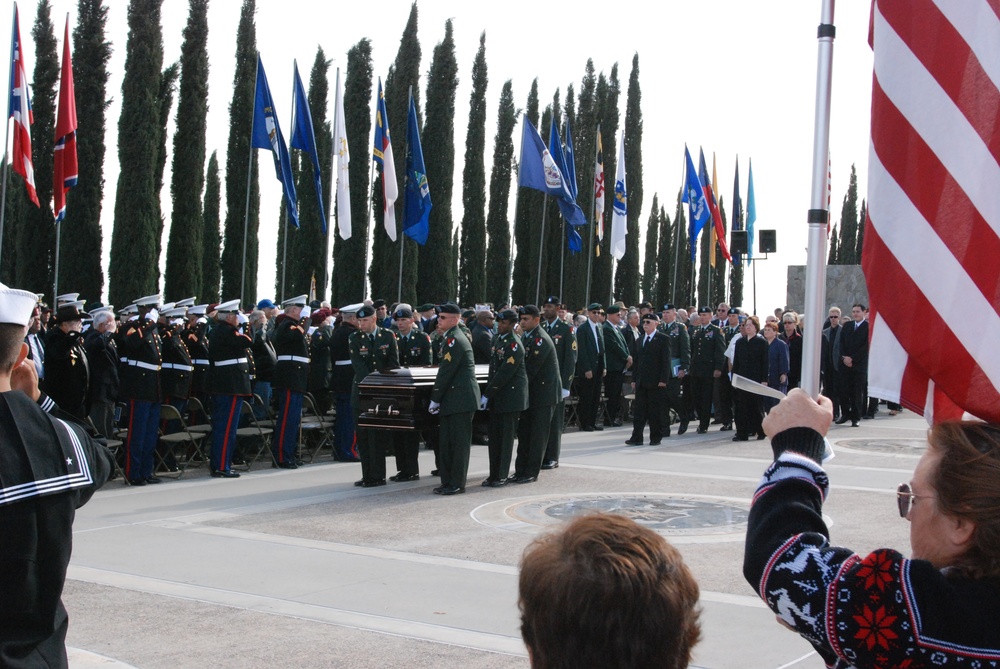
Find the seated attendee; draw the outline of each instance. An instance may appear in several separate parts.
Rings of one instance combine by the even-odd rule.
[[[519,581],[519,606],[521,613],[521,631],[533,669],[681,669],[689,665],[693,647],[700,638],[699,588],[678,551],[659,534],[617,514],[595,514],[577,518],[562,529],[536,539],[524,552]]]
[[[910,482],[897,487],[899,514],[910,521],[911,558],[890,549],[879,549],[865,556],[830,544],[822,507],[830,482],[821,465],[825,436],[832,421],[832,403],[822,395],[817,404],[802,389],[795,389],[770,412],[763,425],[777,459],[765,472],[750,512],[743,575],[783,623],[808,640],[830,667],[921,667],[926,666],[987,667],[1000,661],[1000,461],[1000,426],[971,422],[940,423],[928,435],[929,448],[920,459]]]

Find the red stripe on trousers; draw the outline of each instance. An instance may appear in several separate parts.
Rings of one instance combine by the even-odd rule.
[[[221,470],[227,465],[229,460],[227,456],[233,419],[238,398],[239,397],[234,396],[231,401],[231,407],[226,427],[225,436],[223,442],[219,465]]]

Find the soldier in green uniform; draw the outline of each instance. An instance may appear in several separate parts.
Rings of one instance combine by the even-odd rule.
[[[682,435],[687,431],[689,418],[684,407],[682,396],[682,383],[690,366],[690,341],[687,328],[677,320],[677,311],[673,304],[664,304],[663,313],[664,322],[659,328],[667,337],[670,348],[671,370],[671,379],[667,386],[666,401],[663,406],[663,413],[664,436],[670,437],[670,409],[674,410],[681,419],[677,434]]]
[[[529,483],[537,480],[547,445],[553,410],[560,400],[562,388],[555,348],[550,337],[540,325],[540,313],[536,305],[526,305],[518,310],[525,356],[525,367],[528,383],[528,407],[519,420],[517,455],[515,461],[515,474],[512,480],[516,483]]]
[[[395,323],[395,330],[401,367],[411,367],[430,366],[432,362],[431,340],[429,336],[414,325],[413,313],[408,305],[398,305],[392,316]],[[394,433],[394,445],[397,474],[388,478],[396,482],[404,482],[420,480],[418,459],[420,436],[417,432],[402,430]]]
[[[444,495],[464,494],[467,476],[472,435],[472,421],[480,403],[480,392],[476,378],[474,358],[471,341],[458,326],[461,310],[454,304],[448,303],[441,306],[439,325],[444,331],[441,359],[431,397],[429,412],[440,415],[439,438],[440,461],[439,468],[442,484],[434,489],[434,493]]]
[[[557,468],[561,450],[561,439],[564,428],[565,410],[565,401],[569,396],[575,373],[578,352],[576,336],[568,323],[557,316],[561,305],[557,296],[550,296],[542,306],[543,316],[542,326],[552,340],[555,350],[562,385],[559,402],[554,408],[546,450],[541,467],[543,469]]]
[[[497,316],[498,334],[494,335],[491,345],[490,369],[487,385],[480,405],[489,411],[489,455],[490,469],[489,476],[481,484],[487,487],[499,487],[507,484],[513,450],[513,445],[521,412],[528,408],[528,385],[524,361],[525,357],[524,348],[520,339],[513,331],[519,317],[513,310],[503,310]]]
[[[373,307],[365,305],[357,311],[358,329],[350,335],[349,344],[352,365],[354,372],[354,381],[352,393],[352,406],[356,424],[360,415],[359,390],[358,385],[367,376],[376,371],[384,372],[393,369],[399,368],[399,357],[395,335],[376,324],[375,311]],[[381,439],[369,429],[358,427],[356,431],[356,443],[362,466],[362,478],[355,482],[355,486],[372,487],[386,485],[385,454]]]
[[[692,400],[699,421],[698,434],[707,433],[711,417],[713,391],[716,378],[721,377],[726,365],[725,351],[726,345],[725,337],[719,327],[711,322],[713,313],[711,307],[703,306],[698,311],[699,324],[694,327],[691,338],[691,363],[690,368]]]
[[[625,371],[631,366],[633,361],[620,326],[620,316],[622,307],[615,305],[607,307],[607,319],[602,325],[606,350],[607,372],[604,381],[604,390],[607,402],[607,410],[604,425],[608,427],[619,427],[623,424],[620,415],[621,407],[622,391]]]

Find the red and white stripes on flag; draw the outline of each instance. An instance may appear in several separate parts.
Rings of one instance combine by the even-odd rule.
[[[828,152],[828,168],[827,181],[828,199],[827,203],[828,219],[827,232],[829,238],[832,230],[832,213],[831,209],[832,197],[832,161],[831,154]]]
[[[874,67],[868,203],[863,262],[871,303],[869,395],[898,402],[935,422],[968,414],[993,422],[1000,422],[1000,259],[1000,8],[995,0],[876,0],[872,13]]]

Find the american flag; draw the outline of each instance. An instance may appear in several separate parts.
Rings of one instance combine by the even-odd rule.
[[[1000,326],[1000,164],[1000,10],[994,0],[876,0],[872,9],[871,39],[874,52],[869,187],[863,265],[871,300],[870,395],[899,402],[933,422],[970,415],[993,422],[1000,422],[1000,351],[995,340]]]
[[[8,118],[14,118],[14,144],[11,161],[14,171],[23,177],[29,198],[36,206],[40,206],[35,187],[30,129],[33,119],[29,88],[20,35],[18,12],[15,6],[12,40],[11,69],[11,86],[8,103]]]

